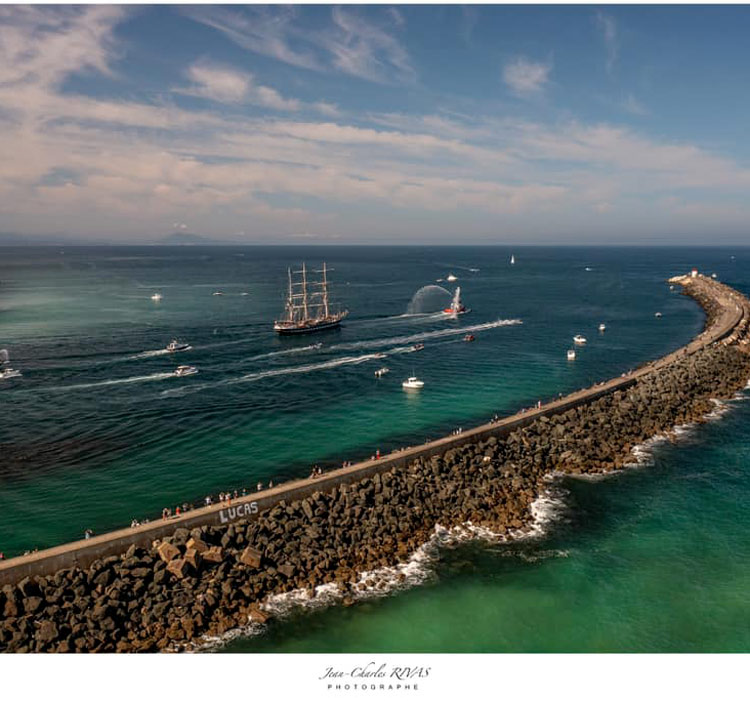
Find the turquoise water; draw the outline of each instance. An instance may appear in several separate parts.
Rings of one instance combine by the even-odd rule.
[[[210,493],[308,474],[311,464],[332,465],[423,440],[615,375],[679,346],[701,329],[703,318],[695,303],[668,289],[663,279],[696,265],[747,292],[749,250],[515,248],[515,267],[506,248],[67,248],[0,248],[0,342],[25,377],[0,383],[0,549],[10,554],[79,537],[85,527],[100,532]],[[319,612],[303,612],[271,626],[265,635],[233,643],[228,649],[278,651],[745,650],[749,533],[743,517],[747,499],[744,475],[748,455],[747,402],[679,444],[657,449],[655,465],[597,482],[565,482],[562,495],[563,517],[549,524],[544,538],[511,546],[471,543],[442,553],[427,583],[398,595]],[[286,267],[302,260],[314,265],[324,259],[334,267],[334,291],[352,312],[343,329],[305,338],[278,339],[269,326],[282,307]],[[471,313],[452,321],[432,313],[404,316],[415,292],[426,285],[460,286]],[[174,358],[156,352],[177,335],[195,348]],[[405,393],[399,383],[414,372],[427,382],[421,394]],[[564,357],[576,332],[590,339],[574,363]],[[169,376],[178,362],[196,364],[201,374],[186,379]],[[372,373],[384,364],[393,371],[379,382]],[[417,340],[426,343],[424,352],[404,353]],[[438,294],[423,311],[432,312],[444,303]],[[470,345],[460,340],[469,328],[478,339]],[[456,283],[436,282],[452,272],[460,279]],[[156,290],[164,296],[158,304],[149,299]]]

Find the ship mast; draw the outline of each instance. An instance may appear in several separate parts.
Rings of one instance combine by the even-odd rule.
[[[324,317],[327,318],[329,317],[329,306],[327,284],[327,272],[326,263],[324,262],[322,271],[323,275],[322,280],[322,291],[324,311]]]
[[[304,320],[308,320],[308,296],[307,289],[306,270],[306,266],[304,261],[302,267],[302,277],[303,299],[303,304]]]

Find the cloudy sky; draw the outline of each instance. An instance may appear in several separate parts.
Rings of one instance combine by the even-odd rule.
[[[0,6],[0,231],[32,237],[57,235],[122,242],[152,241],[177,231],[237,242],[257,243],[738,243],[750,240],[750,92],[750,7],[318,6],[189,6],[125,7]]]

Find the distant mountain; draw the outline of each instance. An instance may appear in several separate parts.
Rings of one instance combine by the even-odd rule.
[[[214,245],[224,243],[224,242],[194,234],[182,232],[175,232],[157,241],[158,244],[167,245]]]

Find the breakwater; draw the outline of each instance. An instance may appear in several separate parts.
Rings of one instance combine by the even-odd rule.
[[[448,527],[470,521],[506,535],[523,529],[529,522],[529,506],[543,488],[545,476],[553,472],[602,472],[626,464],[633,446],[677,424],[697,419],[711,409],[711,398],[729,396],[744,384],[748,375],[746,301],[725,287],[704,278],[681,280],[708,313],[705,332],[685,348],[631,374],[575,394],[540,409],[381,460],[334,472],[316,480],[304,480],[232,505],[231,509],[199,510],[180,519],[59,548],[52,562],[48,552],[6,563],[2,571],[24,578],[5,587],[0,599],[5,618],[0,629],[0,647],[11,650],[152,650],[184,643],[205,633],[218,634],[246,622],[249,616],[264,619],[263,601],[273,594],[335,581],[345,590],[363,572],[405,558],[430,537],[436,524]],[[58,569],[39,576],[42,566],[57,565]],[[65,565],[66,558],[78,558],[76,566]]]

